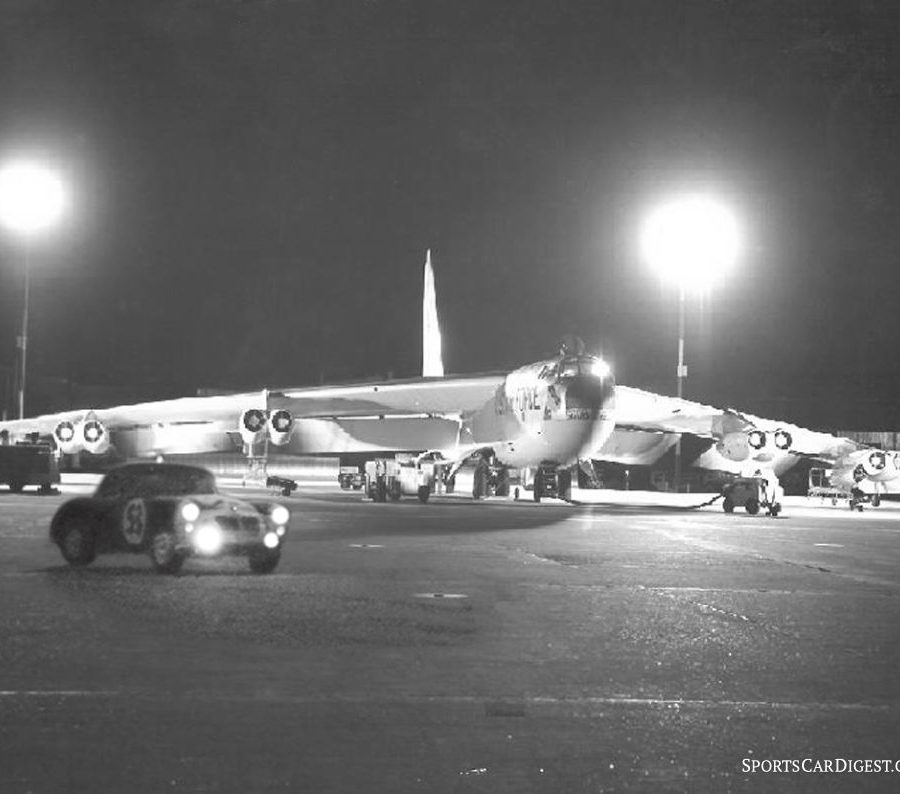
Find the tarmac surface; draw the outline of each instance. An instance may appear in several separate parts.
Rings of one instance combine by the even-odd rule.
[[[601,493],[585,505],[443,498],[378,505],[328,486],[306,487],[284,502],[293,510],[288,546],[274,575],[253,576],[243,560],[189,561],[179,576],[158,576],[144,556],[105,556],[86,569],[70,569],[46,537],[50,515],[67,496],[0,495],[0,789],[4,794],[66,792],[329,792],[900,791],[900,510],[889,504],[863,513],[790,499],[781,517],[725,515],[717,505],[698,510],[654,506],[646,496]],[[889,760],[888,772],[812,771],[847,768]]]

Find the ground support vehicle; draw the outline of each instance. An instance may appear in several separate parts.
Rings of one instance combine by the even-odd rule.
[[[572,474],[570,470],[560,468],[553,464],[543,464],[535,470],[533,485],[533,500],[538,503],[544,498],[559,498],[567,501],[571,500]]]
[[[376,502],[397,501],[405,495],[415,495],[423,503],[427,502],[434,488],[435,478],[435,461],[413,458],[380,458],[365,462],[365,488],[366,496]]]
[[[771,487],[768,480],[764,477],[741,477],[726,485],[723,491],[723,510],[727,513],[732,513],[736,507],[743,507],[749,515],[757,515],[762,508],[771,516],[777,516],[783,507],[777,497],[780,487]]]
[[[296,481],[292,479],[272,475],[267,477],[266,482],[266,486],[279,491],[283,496],[288,497],[292,495],[293,491],[297,489],[298,485]]]
[[[361,490],[365,484],[365,476],[364,472],[360,472],[357,466],[341,466],[339,470],[338,479],[341,489],[346,490]]]
[[[179,464],[138,463],[119,466],[106,474],[93,496],[77,497],[62,504],[52,519],[49,538],[59,547],[65,561],[74,566],[89,565],[99,554],[110,553],[148,554],[156,570],[161,573],[176,573],[188,557],[246,556],[252,572],[264,574],[273,571],[279,562],[290,514],[283,505],[267,501],[248,501],[218,493],[213,474],[203,468]]]
[[[832,505],[837,505],[839,500],[847,499],[850,509],[862,512],[864,504],[870,504],[874,507],[879,507],[881,500],[881,494],[877,492],[865,492],[858,485],[849,489],[840,487],[832,484],[831,477],[833,473],[833,469],[817,468],[811,468],[809,474],[808,497],[818,497],[823,500],[830,499]]]
[[[6,484],[11,492],[19,494],[28,485],[38,486],[40,493],[53,493],[60,480],[58,458],[49,444],[23,444],[0,445],[0,483]]]

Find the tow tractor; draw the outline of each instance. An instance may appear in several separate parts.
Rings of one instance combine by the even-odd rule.
[[[397,501],[404,495],[414,495],[423,503],[427,502],[433,490],[435,481],[435,462],[424,457],[400,456],[394,459],[381,458],[365,462],[365,495],[374,502]]]
[[[571,471],[560,468],[553,464],[541,464],[535,472],[533,483],[533,498],[534,502],[540,502],[542,498],[557,498],[569,501],[571,497],[572,477]]]
[[[775,517],[780,513],[782,506],[777,497],[780,487],[776,485],[770,498],[768,480],[760,475],[752,477],[741,477],[728,484],[723,491],[723,510],[727,513],[733,513],[736,507],[743,507],[749,515],[757,515],[761,509],[766,509],[767,515]]]

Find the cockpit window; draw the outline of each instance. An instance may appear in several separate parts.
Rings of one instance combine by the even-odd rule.
[[[566,358],[559,363],[558,372],[559,377],[564,378],[569,378],[579,376],[588,376],[597,374],[597,367],[599,359],[589,356]]]

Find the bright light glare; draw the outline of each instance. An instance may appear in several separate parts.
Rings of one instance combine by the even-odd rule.
[[[221,533],[217,527],[210,525],[205,525],[198,528],[192,536],[193,541],[198,551],[207,554],[213,554],[219,551],[222,545],[223,541]]]
[[[286,524],[289,520],[290,514],[287,508],[282,505],[278,505],[272,509],[270,516],[273,522],[277,524]]]
[[[49,170],[34,163],[23,162],[9,165],[0,170],[0,223],[16,231],[27,234],[38,231],[53,224],[63,212],[65,201],[65,195],[61,181]]]
[[[181,507],[181,514],[185,521],[190,522],[196,521],[200,514],[200,507],[196,504],[192,502],[188,502]]]
[[[739,234],[735,218],[726,208],[709,198],[701,196],[688,196],[673,201],[660,207],[651,215],[644,230],[643,241],[643,252],[650,265],[664,278],[689,291],[705,291],[733,267],[739,248]]]
[[[597,358],[593,360],[591,367],[591,373],[595,376],[601,378],[605,378],[609,376],[611,372],[609,364],[602,359]]]
[[[265,546],[270,549],[273,549],[277,547],[279,543],[279,538],[277,534],[273,532],[270,532],[265,534],[263,541]]]

